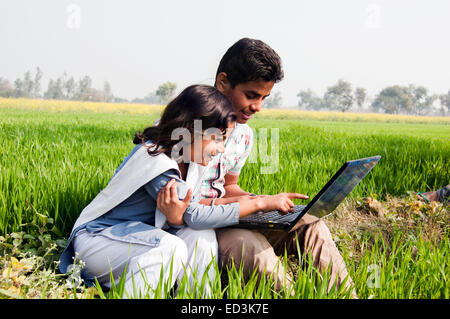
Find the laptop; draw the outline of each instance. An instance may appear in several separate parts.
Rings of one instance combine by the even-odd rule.
[[[322,218],[331,214],[335,209],[353,189],[370,171],[378,162],[382,156],[377,155],[372,157],[348,161],[342,165],[342,166],[311,201],[308,205],[295,205],[294,212],[283,214],[276,210],[268,212],[256,212],[240,219],[239,224],[228,227],[237,228],[244,228],[251,229],[258,228],[279,229],[289,231],[293,230],[295,226],[306,213]]]

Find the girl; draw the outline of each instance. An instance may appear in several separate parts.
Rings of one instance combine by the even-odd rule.
[[[217,243],[214,228],[238,224],[238,218],[257,211],[278,209],[286,211],[292,208],[293,204],[288,197],[250,199],[247,195],[237,198],[228,204],[215,206],[213,201],[210,206],[200,205],[199,187],[203,170],[212,157],[224,151],[224,140],[234,126],[236,117],[228,100],[215,87],[204,85],[194,85],[185,89],[167,105],[157,126],[145,128],[144,132],[135,134],[134,141],[136,145],[118,168],[108,184],[81,213],[74,225],[66,248],[60,258],[60,269],[62,273],[68,272],[74,260],[82,260],[84,265],[81,271],[81,276],[86,284],[91,286],[96,278],[103,287],[110,288],[112,275],[116,283],[125,271],[125,291],[128,297],[138,297],[150,293],[157,287],[162,269],[163,280],[173,286],[176,280],[186,275],[192,287],[194,274],[201,280],[206,275],[209,279],[204,292],[207,297],[210,293],[210,284],[214,279],[214,268],[211,264],[217,262]],[[164,195],[164,189],[171,189],[176,184],[179,206],[163,214],[157,207],[158,194]]]

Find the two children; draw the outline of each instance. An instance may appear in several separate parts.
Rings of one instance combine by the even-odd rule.
[[[217,261],[217,244],[214,228],[237,224],[239,218],[260,210],[281,209],[279,203],[286,204],[287,196],[284,201],[273,201],[268,198],[252,199],[243,197],[229,204],[217,206],[199,204],[200,194],[196,191],[201,180],[202,170],[212,158],[224,151],[224,142],[230,129],[234,127],[236,116],[228,99],[213,86],[193,85],[184,90],[167,105],[157,126],[150,127],[135,135],[134,141],[136,145],[118,168],[108,184],[81,213],[74,226],[67,246],[60,259],[60,270],[64,274],[74,258],[82,260],[85,265],[81,271],[82,278],[88,284],[92,284],[96,278],[101,285],[109,288],[111,273],[117,282],[126,268],[125,289],[127,296],[139,297],[151,292],[158,286],[162,267],[164,280],[173,286],[176,280],[187,275],[192,287],[195,273],[198,278],[208,277],[205,293],[208,297],[215,272],[210,264]],[[161,197],[167,189],[169,193],[175,180],[177,184],[177,192],[183,200],[164,215],[158,210],[157,201],[160,190],[164,187]],[[200,142],[195,144],[195,120],[201,121]]]
[[[164,277],[172,286],[180,277],[187,276],[192,284],[194,273],[214,279],[213,267],[207,268],[212,261],[224,266],[243,263],[245,273],[249,275],[256,267],[260,274],[266,273],[282,280],[283,270],[274,268],[278,264],[278,255],[288,249],[290,253],[296,253],[296,237],[300,240],[301,252],[313,254],[314,266],[322,269],[329,265],[339,285],[347,275],[344,263],[325,224],[313,216],[306,215],[296,231],[288,233],[227,228],[214,231],[214,229],[236,224],[239,218],[257,211],[279,210],[287,212],[293,208],[292,198],[308,198],[300,194],[255,195],[244,191],[238,186],[239,175],[251,150],[253,139],[252,131],[246,123],[262,108],[263,101],[270,93],[274,85],[283,78],[280,58],[275,51],[262,41],[244,38],[229,48],[220,62],[216,75],[215,87],[200,85],[188,87],[166,107],[158,125],[146,129],[134,137],[136,146],[124,160],[109,183],[83,211],[74,226],[67,247],[61,257],[60,269],[64,274],[76,255],[86,264],[81,273],[85,283],[92,283],[95,277],[105,287],[110,286],[110,274],[117,278],[126,270],[125,290],[129,296],[138,296],[156,287],[160,278],[161,267],[166,270],[172,267],[172,278],[168,277],[168,271],[163,271]],[[202,120],[201,143],[195,143],[195,120]],[[185,134],[174,133],[177,128],[184,129]],[[209,136],[210,128],[216,133]]]
[[[259,40],[243,38],[230,47],[220,61],[216,74],[215,87],[231,101],[236,115],[236,126],[226,144],[224,152],[212,160],[209,164],[201,185],[202,203],[209,204],[214,198],[215,204],[225,204],[249,193],[241,189],[238,184],[240,173],[251,151],[253,139],[252,131],[246,124],[254,114],[260,111],[264,100],[270,93],[275,83],[283,80],[283,74],[280,57],[271,47]],[[298,254],[297,247],[299,246],[302,254],[312,254],[315,266],[321,271],[330,267],[332,277],[329,285],[330,289],[335,282],[340,286],[348,275],[345,264],[332,238],[330,231],[324,222],[313,216],[306,214],[301,220],[296,230],[289,233],[275,230],[252,230],[233,228],[215,230],[219,246],[219,266],[230,267],[234,263],[237,269],[242,263],[245,276],[256,270],[260,274],[272,275],[280,284],[290,279],[285,270],[280,267],[279,256],[284,254],[285,248],[289,254]],[[352,287],[352,281],[349,277],[346,282],[346,287]],[[170,205],[177,205],[175,201],[166,207],[170,211]],[[298,198],[308,198],[303,195],[298,195]],[[254,196],[260,198],[268,195]],[[351,294],[356,297],[354,289]]]

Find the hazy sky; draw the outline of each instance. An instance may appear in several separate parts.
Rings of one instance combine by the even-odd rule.
[[[282,58],[285,74],[284,80],[275,86],[273,92],[281,91],[284,106],[295,106],[299,90],[310,88],[320,95],[341,78],[366,89],[371,97],[387,86],[395,84],[406,85],[410,83],[427,87],[433,93],[446,93],[450,88],[450,0],[402,0],[376,1],[354,0],[268,1],[261,0],[185,1],[91,0],[87,1],[43,0],[1,0],[0,5],[0,76],[6,77],[12,82],[26,71],[40,67],[44,74],[42,87],[45,91],[49,77],[56,78],[64,71],[78,79],[87,74],[94,80],[94,87],[101,89],[105,80],[110,81],[114,95],[126,98],[143,97],[166,81],[176,82],[179,90],[193,83],[213,84],[216,69],[220,59],[228,47],[242,37],[250,37],[263,40],[275,49]]]

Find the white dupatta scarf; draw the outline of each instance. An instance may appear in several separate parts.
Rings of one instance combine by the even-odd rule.
[[[170,169],[174,169],[181,175],[177,163],[172,159],[163,153],[156,156],[150,156],[147,152],[147,147],[141,146],[128,160],[121,169],[110,181],[106,187],[93,199],[89,205],[85,207],[76,221],[71,233],[78,227],[103,215],[118,205],[130,196],[141,187],[159,175]],[[199,198],[200,192],[201,178],[206,167],[191,162],[188,169],[186,182],[193,192],[193,198]],[[155,217],[155,227],[163,228],[166,221],[165,215],[156,208]]]

